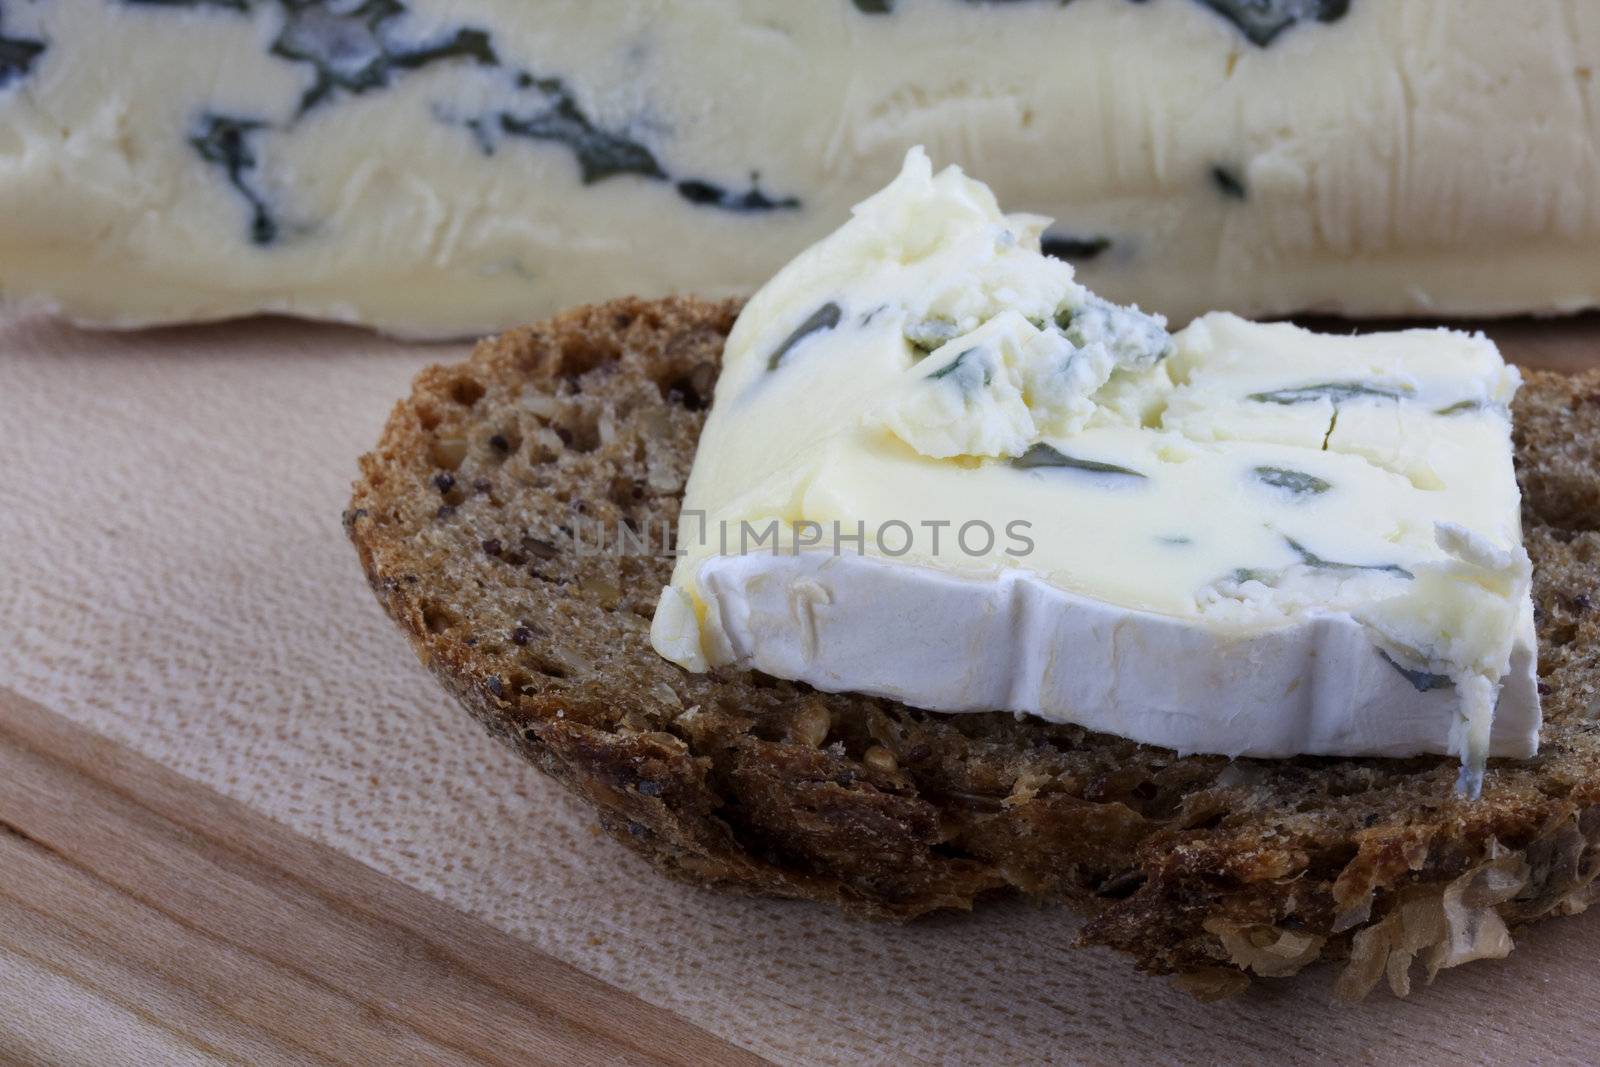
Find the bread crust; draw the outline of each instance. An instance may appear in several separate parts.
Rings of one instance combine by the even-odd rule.
[[[1245,760],[1192,756],[1002,713],[944,715],[736,671],[692,676],[653,654],[648,623],[672,559],[582,550],[598,531],[671,529],[737,303],[676,298],[589,306],[481,343],[466,362],[422,371],[362,466],[344,522],[374,593],[428,667],[478,722],[593,806],[604,829],[673,877],[718,888],[820,901],[866,917],[906,919],[1009,891],[1074,905],[1091,914],[1079,940],[1118,948],[1149,973],[1176,975],[1199,996],[1226,995],[1254,975],[1286,975],[1321,957],[1349,959],[1339,990],[1359,997],[1384,975],[1403,993],[1413,957],[1432,970],[1509,949],[1506,927],[1583,909],[1594,897],[1600,852],[1600,671],[1594,663],[1600,603],[1600,376],[1531,372],[1514,410],[1526,540],[1533,558],[1545,726],[1538,758],[1492,761],[1479,803],[1453,796],[1454,762],[1446,758]]]

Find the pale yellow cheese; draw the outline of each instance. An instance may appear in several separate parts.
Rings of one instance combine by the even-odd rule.
[[[1051,235],[1096,292],[1184,321],[1212,307],[1253,315],[1317,308],[1367,315],[1551,311],[1593,305],[1600,293],[1600,5],[1580,0],[1378,0],[1209,3],[1198,0],[1026,2],[791,0],[397,0],[394,4],[56,0],[5,4],[0,24],[0,282],[7,304],[53,307],[80,321],[120,326],[275,311],[364,322],[407,335],[481,334],[607,296],[748,294],[888,178],[911,144],[987,176],[1008,205],[1054,217]],[[1276,32],[1251,35],[1224,13],[1229,8],[1281,13]]]
[[[727,609],[714,609],[701,577],[715,561],[750,550],[749,532],[776,530],[758,552],[858,554],[922,572],[996,583],[1019,571],[1077,600],[1127,613],[1130,626],[1155,615],[1245,643],[1254,636],[1335,616],[1360,622],[1375,649],[1421,690],[1455,684],[1464,713],[1449,747],[1481,765],[1495,698],[1513,660],[1532,670],[1529,564],[1521,545],[1518,490],[1511,464],[1508,406],[1519,380],[1484,337],[1439,329],[1338,337],[1214,313],[1169,336],[1158,319],[1102,302],[1077,284],[1066,266],[1037,253],[1038,219],[1003,215],[985,187],[952,168],[936,174],[918,149],[893,184],[856,208],[853,219],[786,267],[751,300],[734,328],[686,494],[680,560],[658,613],[657,649],[696,670],[736,658]],[[816,619],[834,597],[822,586],[795,601],[793,640],[815,643]],[[984,650],[968,650],[979,673],[992,669]],[[1381,729],[1367,726],[1372,746],[1388,751]],[[1528,674],[1516,690],[1537,708]]]

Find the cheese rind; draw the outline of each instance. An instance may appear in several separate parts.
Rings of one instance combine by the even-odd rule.
[[[1510,15],[1495,0],[1352,0],[1347,4],[1103,0],[992,4],[931,0],[860,6],[843,0],[657,0],[616,8],[577,0],[400,0],[374,5],[328,0],[77,0],[6,6],[0,18],[0,293],[10,305],[47,305],[83,322],[122,326],[273,311],[365,322],[405,336],[483,333],[604,296],[748,293],[881,183],[910,144],[929,143],[939,157],[984,167],[1004,201],[1057,219],[1046,238],[1098,293],[1185,321],[1211,306],[1257,315],[1316,309],[1362,314],[1493,314],[1589,307],[1600,292],[1600,5],[1530,0]]]
[[[1488,753],[1529,753],[1539,730],[1528,557],[1522,548],[1508,409],[1519,378],[1483,336],[1435,329],[1339,338],[1212,313],[1170,336],[1159,319],[1097,299],[1037,248],[1037,219],[1003,215],[985,189],[953,168],[935,175],[924,153],[911,151],[901,175],[838,230],[786,266],[747,305],[734,329],[686,492],[679,562],[652,629],[657,650],[687,667],[748,665],[826,688],[864,689],[940,710],[1003,708],[1187,749],[1257,755],[1459,753],[1470,793]]]
[[[1376,647],[1367,628],[1346,614],[1312,614],[1283,625],[1239,628],[1197,626],[1175,617],[1124,609],[1056,588],[1026,570],[1009,570],[987,581],[852,554],[804,552],[798,554],[721,556],[707,560],[697,574],[707,605],[706,626],[720,662],[805,682],[825,691],[858,691],[948,713],[1009,709],[1188,752],[1254,757],[1458,754],[1459,695],[1452,684],[1419,684]],[[1530,615],[1510,658],[1487,746],[1488,755],[1523,758],[1537,752],[1539,717]]]

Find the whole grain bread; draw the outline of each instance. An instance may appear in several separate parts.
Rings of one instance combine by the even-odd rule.
[[[1581,910],[1595,897],[1600,848],[1600,377],[1529,373],[1514,412],[1527,544],[1534,561],[1545,730],[1537,759],[1492,762],[1480,802],[1454,797],[1455,761],[1445,758],[1244,760],[1191,756],[1003,713],[944,715],[736,671],[692,676],[653,654],[647,630],[670,558],[597,552],[578,543],[600,528],[648,532],[673,523],[737,304],[672,299],[591,306],[481,343],[467,362],[423,371],[362,466],[345,523],[376,596],[438,678],[483,725],[593,806],[606,830],[671,875],[708,886],[823,901],[858,915],[905,919],[1012,891],[1076,905],[1092,914],[1080,939],[1129,952],[1146,972],[1172,974],[1198,995],[1226,995],[1255,975],[1284,976],[1321,957],[1348,959],[1337,988],[1358,997],[1383,977],[1404,994],[1415,959],[1426,972],[1510,950],[1508,927]]]

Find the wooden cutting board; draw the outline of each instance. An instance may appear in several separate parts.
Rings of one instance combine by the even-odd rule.
[[[1073,917],[1017,902],[902,927],[857,924],[805,905],[722,897],[668,883],[612,843],[552,784],[488,740],[442,696],[371,601],[338,524],[357,456],[420,366],[465,354],[465,345],[404,346],[347,329],[271,320],[115,335],[26,319],[0,323],[0,609],[10,626],[0,648],[0,1063],[742,1063],[1392,1063],[1593,1063],[1600,994],[1589,974],[1600,951],[1600,918],[1579,916],[1526,931],[1510,959],[1450,971],[1403,1003],[1381,994],[1356,1007],[1333,1001],[1328,970],[1258,987],[1226,1004],[1200,1005],[1106,952],[1072,950]],[[1493,326],[1510,359],[1568,369],[1600,364],[1600,318]]]

